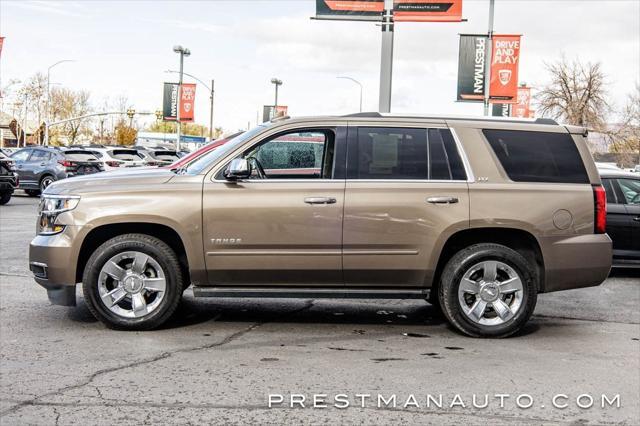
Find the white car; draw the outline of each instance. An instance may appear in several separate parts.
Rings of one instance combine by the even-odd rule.
[[[96,155],[103,163],[105,171],[112,170],[116,170],[127,167],[138,167],[147,165],[142,155],[135,149],[114,147],[92,148],[87,149]]]

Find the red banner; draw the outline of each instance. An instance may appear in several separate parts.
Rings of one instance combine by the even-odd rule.
[[[459,22],[462,20],[462,0],[394,0],[394,11],[393,13],[394,21],[399,22]]]
[[[0,57],[1,55],[4,39],[6,37],[0,37]]]
[[[530,118],[533,116],[530,107],[531,93],[531,89],[528,87],[521,86],[517,88],[517,101],[515,105],[513,105],[511,114],[513,117],[524,118]]]
[[[499,100],[503,103],[516,103],[518,83],[518,75],[520,48],[520,35],[493,35],[492,42],[491,76],[490,87],[490,99]]]
[[[194,119],[195,96],[196,84],[188,83],[183,83],[182,86],[180,104],[180,121],[193,121]]]

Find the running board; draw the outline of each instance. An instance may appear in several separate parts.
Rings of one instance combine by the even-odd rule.
[[[228,297],[251,298],[311,298],[315,299],[326,298],[355,299],[429,299],[430,289],[399,289],[351,288],[347,289],[343,288],[300,288],[290,287],[284,288],[262,287],[193,287],[193,293],[195,297]]]

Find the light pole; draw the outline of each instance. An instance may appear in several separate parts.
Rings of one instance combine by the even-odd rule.
[[[193,75],[189,74],[190,73],[183,72],[183,74],[192,78],[197,81],[205,87],[210,93],[210,106],[209,129],[210,127],[209,134],[209,138],[211,142],[213,139],[213,124],[214,102],[214,81],[212,78],[210,87],[205,83],[201,80]],[[164,72],[171,73],[178,73],[178,71],[168,70]]]
[[[48,67],[47,72],[47,87],[46,110],[45,135],[45,145],[49,145],[49,122],[51,121],[50,110],[50,75],[51,69],[58,65],[62,63],[69,62],[75,62],[75,60],[68,59],[64,59],[57,62]]]
[[[355,79],[351,77],[345,76],[339,76],[335,78],[342,79],[346,79],[351,81],[357,84],[360,88],[359,108],[359,111],[362,112],[362,101],[363,87],[361,83]]]
[[[271,83],[275,85],[275,98],[273,114],[273,118],[277,116],[278,96],[278,87],[283,84],[282,80],[281,80],[277,78],[271,78]]]
[[[173,46],[173,51],[180,54],[179,77],[177,115],[177,130],[176,151],[180,151],[181,127],[181,118],[180,116],[182,91],[183,75],[183,66],[184,56],[190,56],[190,51],[189,49],[179,45]]]

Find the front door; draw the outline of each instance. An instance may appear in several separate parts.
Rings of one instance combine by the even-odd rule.
[[[469,200],[467,178],[464,165],[451,132],[447,128],[349,127],[349,138],[345,208],[343,262],[345,282],[347,286],[376,286],[423,287],[432,279],[433,250],[443,236],[468,227],[469,221]]]
[[[607,205],[607,216],[606,231],[612,240],[613,256],[617,258],[625,257],[625,253],[632,249],[632,219],[627,211],[625,198],[620,189],[617,180],[609,178],[603,178],[602,183],[606,191]]]
[[[238,156],[249,159],[253,169],[252,178],[232,183],[225,180],[221,172],[204,184],[203,201],[204,248],[210,285],[343,286],[341,249],[342,243],[342,220],[344,201],[345,176],[339,176],[344,170],[344,146],[345,128],[310,128],[293,130],[268,137],[243,150]]]

